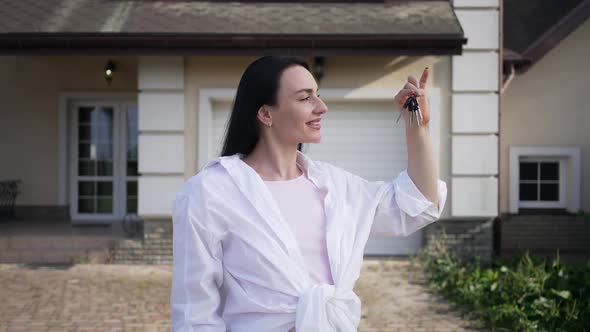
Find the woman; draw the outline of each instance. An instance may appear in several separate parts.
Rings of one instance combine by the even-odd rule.
[[[419,82],[412,76],[393,100],[403,114],[407,127],[408,169],[390,181],[369,181],[328,163],[311,159],[300,151],[301,143],[320,143],[320,119],[328,109],[319,97],[317,84],[304,62],[296,58],[267,56],[256,60],[245,71],[239,84],[221,156],[210,161],[194,176],[187,180],[177,195],[173,206],[173,249],[174,263],[171,296],[172,331],[356,331],[360,318],[360,300],[352,290],[360,272],[365,244],[370,234],[408,235],[438,219],[445,203],[447,190],[445,182],[439,180],[427,128],[430,116],[426,94],[427,68]],[[409,96],[416,96],[423,116],[421,126],[410,126],[408,112],[401,107]]]

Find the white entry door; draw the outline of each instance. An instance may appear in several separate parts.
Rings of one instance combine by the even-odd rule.
[[[137,104],[132,102],[78,101],[71,104],[70,113],[70,164],[70,216],[74,224],[101,223],[110,223],[115,220],[120,220],[128,213],[137,213],[137,135]]]
[[[393,110],[390,102],[378,102],[364,101],[360,102],[348,101],[344,102],[328,101],[329,111],[322,116],[322,139],[320,144],[304,144],[303,152],[309,155],[312,159],[325,161],[372,181],[394,179],[407,165],[407,148],[405,140],[405,127],[402,121],[394,126],[398,113]],[[407,237],[374,237],[369,240],[364,253],[370,255],[409,255],[417,253],[421,246],[422,238],[421,230]],[[221,151],[226,125],[230,115],[231,102],[212,102],[212,119],[210,133],[209,159],[219,155]]]

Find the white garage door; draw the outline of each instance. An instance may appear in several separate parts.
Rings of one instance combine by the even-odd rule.
[[[325,161],[331,163],[372,181],[381,180],[389,180],[398,175],[407,165],[407,149],[405,141],[405,130],[402,120],[394,127],[398,114],[393,111],[391,103],[375,102],[327,102],[329,111],[322,116],[322,139],[320,144],[304,144],[303,151],[313,159]],[[419,231],[408,237],[371,238],[365,250],[365,254],[372,255],[406,255],[416,253],[421,245],[421,232]],[[210,152],[210,159],[220,154],[226,123],[229,117],[231,106],[231,102],[214,102],[213,107],[213,123]]]

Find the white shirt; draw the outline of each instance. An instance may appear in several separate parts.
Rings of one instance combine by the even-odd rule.
[[[314,283],[305,269],[305,264],[295,238],[282,216],[268,189],[257,172],[242,160],[243,154],[215,158],[207,163],[200,172],[188,179],[176,196],[173,206],[173,276],[170,299],[172,331],[240,331],[285,332],[293,327],[304,332],[356,331],[360,320],[360,300],[353,291],[354,285],[360,274],[364,249],[370,234],[405,236],[439,219],[446,200],[447,190],[445,181],[437,180],[439,207],[427,200],[410,179],[406,170],[390,181],[369,181],[326,162],[314,161],[298,150],[297,160],[304,168],[307,176],[319,189],[325,191],[326,239],[334,285]]]

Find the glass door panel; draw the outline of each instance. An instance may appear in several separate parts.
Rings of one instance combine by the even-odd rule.
[[[137,204],[138,198],[137,193],[138,161],[138,112],[137,105],[133,104],[129,104],[126,108],[126,159],[125,175],[126,189],[126,213],[130,213],[137,214]]]
[[[110,223],[114,221],[123,219],[127,213],[137,213],[138,199],[138,108],[136,102],[116,101],[94,101],[88,100],[74,102],[71,106],[70,119],[70,214],[74,223]]]
[[[114,106],[79,106],[77,110],[78,154],[77,158],[78,168],[77,180],[78,194],[78,213],[103,214],[114,214],[114,208],[114,166],[114,110]]]

